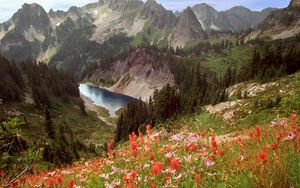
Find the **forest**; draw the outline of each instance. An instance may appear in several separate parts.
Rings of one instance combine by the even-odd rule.
[[[300,42],[300,37],[298,36],[291,39],[283,40],[279,40],[274,42],[262,41],[252,41],[250,45],[254,48],[251,60],[239,71],[234,67],[229,67],[224,75],[220,76],[203,68],[198,64],[184,59],[175,57],[170,53],[164,57],[171,59],[170,67],[175,77],[176,86],[171,86],[168,84],[160,91],[155,90],[152,97],[144,105],[142,101],[135,101],[129,104],[127,108],[118,119],[116,141],[127,140],[129,134],[134,131],[137,134],[144,129],[145,125],[150,124],[154,126],[158,124],[162,123],[171,118],[175,118],[180,115],[186,114],[190,114],[201,111],[203,106],[209,104],[216,104],[228,100],[228,94],[226,88],[237,83],[244,82],[250,80],[257,80],[263,82],[269,81],[283,76],[292,74],[300,69],[300,52],[299,48]],[[201,43],[193,49],[185,53],[191,55],[202,56],[212,50],[229,48],[234,45],[223,41],[220,45],[208,45],[205,43]],[[174,52],[174,54],[184,54],[180,51],[168,50],[168,52]],[[149,46],[149,50],[155,50],[157,49]]]

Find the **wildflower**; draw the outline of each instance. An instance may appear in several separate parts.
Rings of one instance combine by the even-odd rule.
[[[271,145],[272,149],[274,150],[278,149],[278,143],[275,143]]]
[[[151,170],[151,173],[155,175],[161,174],[159,173],[162,171],[163,167],[163,163],[159,162],[154,162],[153,166]]]
[[[151,184],[151,188],[157,188],[156,184]]]
[[[195,183],[199,185],[201,182],[201,176],[199,175],[195,175],[194,178]]]
[[[147,125],[146,126],[146,130],[147,134],[151,134],[152,133],[151,129],[151,125],[149,124]]]
[[[47,181],[47,185],[50,187],[54,187],[55,183],[55,181],[51,178],[50,177]]]
[[[288,135],[284,140],[292,141],[293,140],[297,137],[296,136],[294,133],[289,133]]]
[[[191,144],[189,144],[185,145],[185,151],[189,152],[190,151],[196,151],[198,147],[197,144],[193,143]]]
[[[180,170],[181,165],[178,159],[174,159],[170,161],[170,167],[172,170],[176,170],[176,171]]]
[[[204,161],[207,167],[208,166],[209,167],[214,165],[216,163],[209,158],[205,159]]]
[[[245,147],[245,144],[241,137],[238,137],[237,140],[237,142],[240,146]]]
[[[215,154],[217,153],[217,148],[215,147],[212,148],[212,153]]]
[[[262,131],[261,127],[258,126],[254,129],[256,130],[256,134],[255,137],[258,138],[260,137]]]
[[[189,163],[193,162],[192,161],[192,156],[190,154],[188,157],[184,157],[185,160]]]
[[[181,132],[180,134],[177,134],[170,137],[172,138],[168,139],[171,141],[180,142],[184,140],[184,136]]]
[[[296,121],[296,114],[294,113],[292,113],[290,117],[290,118],[292,121]]]
[[[4,171],[0,171],[0,178],[4,177],[6,174]]]
[[[62,184],[62,180],[61,176],[56,176],[56,181],[58,184]]]
[[[18,187],[19,186],[18,181],[14,181],[12,184],[12,187]]]
[[[152,162],[155,158],[155,155],[152,153],[148,154],[150,155],[150,159]]]
[[[68,188],[73,188],[75,184],[75,181],[72,179],[70,179],[68,183]]]
[[[23,178],[22,176],[20,180],[22,184],[25,184],[26,180],[27,179],[23,176]]]
[[[108,152],[110,153],[113,149],[113,147],[114,143],[115,143],[113,139],[108,143],[107,144]]]
[[[211,139],[211,144],[213,148],[217,148],[217,143],[215,139],[215,136],[212,136]]]
[[[259,158],[261,162],[265,164],[266,162],[267,164],[267,159],[268,161],[266,153],[264,151],[260,151],[258,155]]]
[[[143,135],[139,130],[139,139],[140,145],[143,145],[144,144],[144,140]]]
[[[218,153],[220,156],[223,156],[225,152],[223,151],[225,150],[219,150]]]

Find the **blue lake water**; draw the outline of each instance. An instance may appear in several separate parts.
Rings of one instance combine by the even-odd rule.
[[[115,117],[116,116],[115,111],[117,111],[119,108],[124,107],[131,101],[135,99],[134,98],[124,95],[111,92],[110,91],[86,84],[80,84],[79,89],[81,93],[87,97],[89,97],[97,106],[101,106],[109,110],[111,116]]]

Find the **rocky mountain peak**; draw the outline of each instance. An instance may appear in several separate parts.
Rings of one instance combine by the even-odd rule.
[[[159,4],[154,0],[148,0],[144,5],[142,10],[141,12],[141,16],[142,18],[150,20],[150,21],[152,24],[154,26],[159,29],[163,29],[167,28],[167,29],[171,28],[175,26],[177,21],[176,17],[173,13],[172,11],[169,11],[164,8],[161,4]]]
[[[43,7],[35,3],[31,4],[29,4],[25,3],[22,7],[21,9],[20,9],[13,15],[12,20],[14,22],[16,30],[21,31],[27,30],[31,27],[33,27],[41,31],[45,31],[48,27],[50,23],[50,20],[48,16],[46,11],[43,8]]]
[[[111,9],[121,11],[130,11],[138,9],[142,7],[143,6],[143,2],[139,0],[99,0],[99,3],[100,5],[107,4]]]
[[[300,7],[300,0],[291,0],[290,5],[290,7]]]
[[[61,18],[65,16],[66,14],[66,12],[59,10],[55,11],[52,9],[51,8],[48,14],[50,18],[54,18],[57,17]]]
[[[212,29],[216,30],[220,30],[215,25],[215,20],[218,16],[218,12],[213,8],[211,7],[207,4],[203,3],[204,4],[198,4],[192,7],[192,9],[199,22],[200,22],[204,30]]]
[[[178,24],[177,24],[174,38],[175,40],[174,46],[178,47],[179,46],[183,47],[182,43],[183,44],[191,40],[198,39],[205,39],[207,36],[202,27],[200,23],[194,13],[191,7],[187,7],[182,13],[179,18]]]

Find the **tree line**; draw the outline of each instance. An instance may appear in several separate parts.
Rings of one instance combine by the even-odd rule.
[[[300,69],[300,52],[299,48],[300,40],[300,36],[291,39],[274,41],[273,42],[255,41],[245,44],[255,46],[251,61],[239,71],[233,67],[229,67],[221,77],[202,68],[198,63],[189,61],[182,58],[178,58],[171,53],[163,55],[158,53],[160,57],[167,61],[175,79],[175,86],[167,85],[159,91],[155,90],[153,95],[146,104],[140,100],[130,103],[125,111],[121,115],[118,120],[116,137],[116,141],[126,140],[128,136],[131,132],[138,132],[143,130],[145,125],[149,123],[154,126],[159,122],[163,122],[180,114],[190,114],[200,110],[204,105],[211,104],[216,104],[220,102],[228,100],[228,95],[226,88],[234,84],[254,79],[264,81],[269,81],[269,80],[294,73]],[[153,47],[151,50],[155,50]]]

